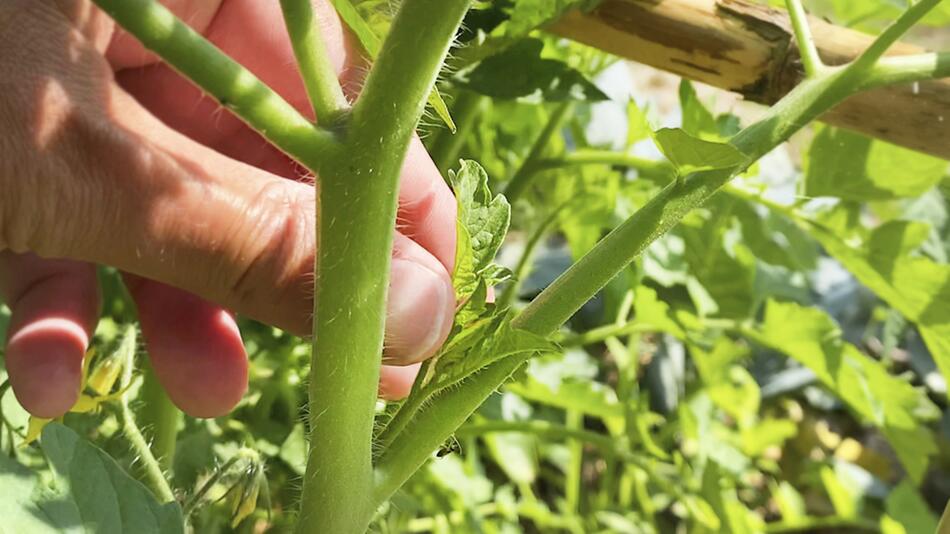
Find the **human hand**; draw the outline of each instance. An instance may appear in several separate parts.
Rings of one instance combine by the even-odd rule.
[[[302,169],[145,50],[85,0],[11,0],[0,4],[0,38],[4,52],[0,57],[0,254],[0,296],[12,309],[5,363],[16,398],[34,415],[55,418],[71,408],[79,393],[82,359],[99,317],[99,296],[94,263],[120,268],[136,305],[154,370],[174,402],[191,416],[222,416],[237,403],[247,386],[247,358],[231,310],[305,336],[311,328],[314,241],[314,189],[302,176]],[[454,259],[456,206],[453,196],[417,139],[405,160],[400,193],[399,227],[394,246],[384,361],[396,365],[412,364],[432,355],[448,335],[455,303],[449,274]],[[277,3],[248,0],[166,0],[170,9],[266,82],[303,113],[309,109]],[[345,89],[353,96],[365,67],[326,0],[315,0],[333,61]],[[386,397],[403,397],[411,386],[417,366],[384,367],[379,390]]]

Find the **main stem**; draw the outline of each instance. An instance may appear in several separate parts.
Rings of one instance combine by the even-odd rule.
[[[317,216],[318,220],[313,349],[309,389],[310,447],[297,533],[364,533],[376,508],[373,496],[372,436],[386,314],[386,301],[400,171],[411,137],[470,0],[404,0],[358,101],[352,111],[342,145],[321,168]]]

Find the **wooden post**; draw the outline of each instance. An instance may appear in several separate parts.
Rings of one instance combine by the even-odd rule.
[[[552,32],[626,58],[743,95],[746,99],[766,104],[774,103],[802,80],[803,73],[787,12],[739,0],[605,0],[589,13],[571,12],[549,28]],[[950,79],[872,91],[853,97],[823,117],[824,121],[877,138],[944,158],[950,159]],[[811,25],[822,59],[829,64],[841,63],[853,58],[873,40],[871,36],[812,18]],[[915,54],[924,50],[911,45],[897,44],[889,54]]]

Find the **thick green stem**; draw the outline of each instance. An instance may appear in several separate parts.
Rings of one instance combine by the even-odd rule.
[[[139,394],[140,405],[136,410],[137,419],[143,429],[150,443],[150,448],[163,470],[170,471],[173,464],[177,440],[179,422],[181,418],[181,412],[172,402],[157,379],[150,365],[145,368],[143,381]]]
[[[322,160],[321,155],[334,145],[333,136],[309,121],[287,102],[255,76],[185,24],[156,0],[93,0],[97,5],[145,46],[252,127],[277,147],[298,161],[314,170],[314,163]]]
[[[549,144],[551,139],[559,130],[565,119],[570,115],[574,105],[570,100],[558,105],[551,113],[545,126],[532,146],[526,158],[506,186],[504,194],[512,205],[529,186],[531,181],[536,174],[535,166],[542,157]]]
[[[598,243],[591,251],[542,292],[513,322],[513,326],[542,335],[551,335],[649,245],[678,223],[691,210],[700,205],[738,174],[801,128],[858,90],[865,81],[845,74],[845,68],[829,68],[824,74],[801,84],[771,109],[765,118],[736,135],[730,142],[748,157],[741,169],[706,171],[689,175],[670,184],[635,214]],[[481,370],[461,387],[444,392],[422,411],[382,455],[377,464],[376,502],[384,502],[417,469],[454,429],[458,428],[490,394],[531,356],[527,355],[501,360]]]
[[[314,317],[314,339],[310,383],[310,447],[297,531],[303,533],[356,533],[365,531],[376,508],[373,498],[372,435],[383,339],[389,273],[400,170],[413,132],[470,0],[404,0],[353,112],[341,149],[333,154],[322,170],[317,213],[318,237]]]
[[[804,68],[807,76],[812,77],[817,76],[825,67],[820,57],[814,40],[812,36],[806,13],[802,4],[801,0],[785,0],[791,19],[794,33]]]
[[[321,25],[315,14],[311,0],[281,0],[281,7],[300,73],[315,115],[320,120],[325,123],[331,123],[333,119],[348,108],[348,103],[337,78],[336,72],[331,63]]]

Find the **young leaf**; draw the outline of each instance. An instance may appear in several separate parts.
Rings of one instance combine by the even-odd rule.
[[[495,283],[502,272],[490,266],[503,242],[509,226],[511,208],[504,196],[500,195],[492,196],[488,186],[488,176],[482,167],[473,161],[462,161],[460,171],[450,171],[449,180],[458,201],[458,240],[455,272],[453,277],[458,299],[463,302],[473,295],[478,288],[479,280],[487,275],[491,278],[490,282]]]
[[[748,157],[731,144],[703,140],[688,133],[681,129],[664,128],[654,133],[654,138],[658,146],[664,154],[677,169],[681,176],[701,171],[733,169],[742,166]]]
[[[544,44],[540,39],[526,38],[502,52],[485,59],[472,69],[461,72],[455,79],[458,84],[476,92],[498,99],[529,99],[533,101],[564,101],[568,100],[591,101],[603,101],[609,98],[579,71],[556,59],[542,58],[541,54]]]
[[[452,277],[460,305],[450,336],[437,355],[423,364],[410,395],[385,426],[379,429],[377,436],[384,443],[400,432],[403,426],[423,404],[444,389],[457,385],[481,369],[504,358],[533,355],[537,353],[555,351],[555,346],[544,337],[511,327],[512,314],[506,309],[499,309],[489,301],[488,290],[511,275],[508,270],[492,263],[505,238],[510,220],[510,206],[502,194],[493,196],[488,186],[488,176],[479,164],[471,161],[462,161],[460,171],[450,173],[449,178],[458,203],[456,267]]]

